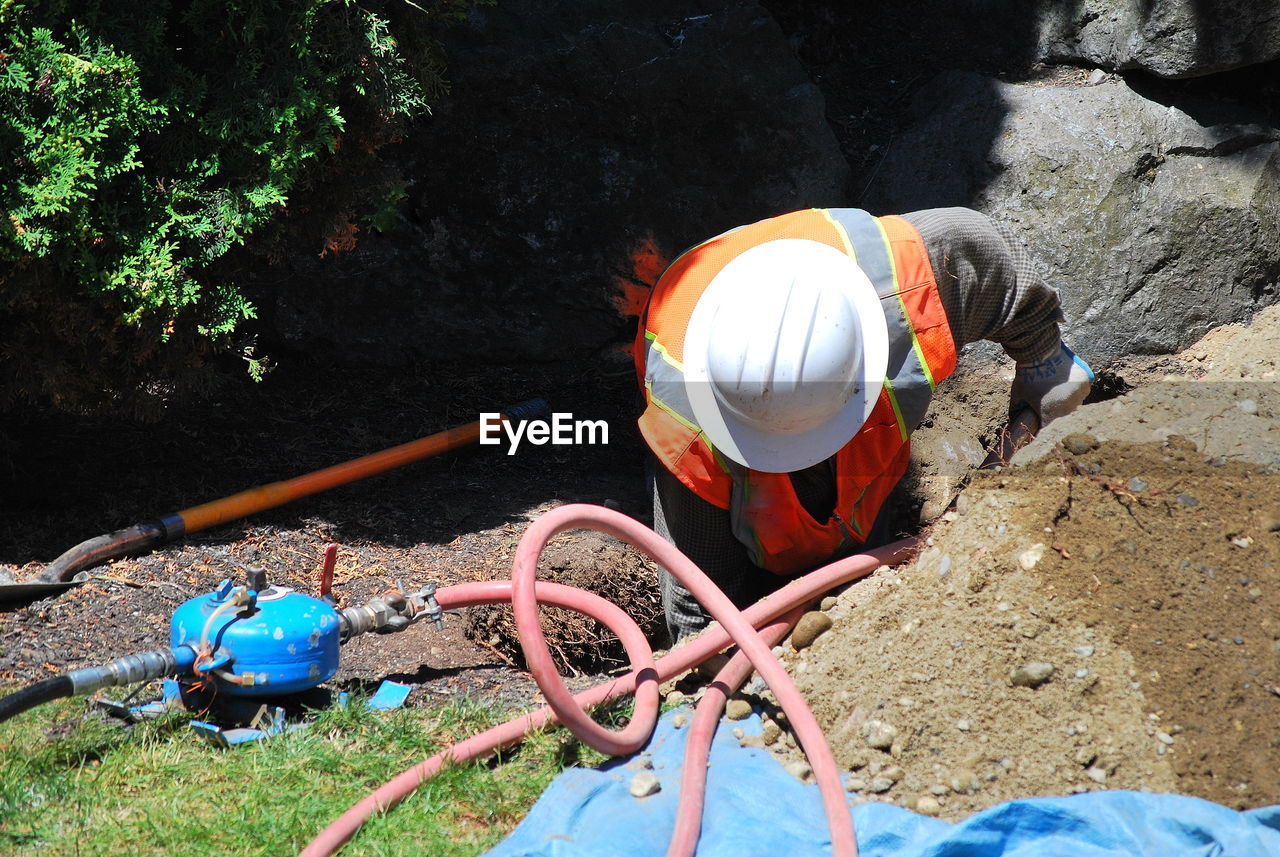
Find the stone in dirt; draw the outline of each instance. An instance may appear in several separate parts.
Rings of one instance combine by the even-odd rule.
[[[821,635],[831,628],[834,620],[826,613],[821,611],[811,611],[804,614],[797,623],[791,635],[791,644],[794,649],[799,650],[807,648]]]
[[[879,794],[887,792],[895,785],[895,781],[889,778],[881,776],[876,776],[871,779],[867,786],[866,790],[875,794]]]
[[[892,747],[899,731],[893,726],[878,720],[869,720],[863,726],[863,735],[866,745],[874,749],[889,751]]]
[[[951,777],[949,783],[950,787],[954,792],[964,794],[970,794],[979,790],[981,784],[977,776],[973,771],[966,769],[958,769]]]
[[[1010,682],[1015,686],[1034,688],[1040,687],[1051,679],[1055,671],[1054,666],[1048,662],[1032,661],[1015,668],[1010,674]]]
[[[1099,444],[1096,438],[1086,433],[1073,433],[1063,437],[1061,442],[1064,448],[1073,455],[1082,455],[1097,448]]]
[[[916,798],[914,802],[914,807],[915,811],[925,816],[936,817],[941,813],[941,806],[937,798],[930,795],[923,795]]]

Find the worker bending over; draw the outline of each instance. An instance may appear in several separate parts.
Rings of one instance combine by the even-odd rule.
[[[635,356],[648,404],[638,424],[654,457],[654,527],[707,573],[738,606],[746,606],[801,573],[886,541],[881,507],[908,466],[910,434],[925,416],[935,386],[954,371],[961,346],[984,338],[1000,343],[1016,362],[1009,416],[1031,411],[1035,429],[1077,407],[1089,391],[1093,372],[1061,342],[1059,297],[1035,272],[1028,256],[1006,227],[975,211],[951,207],[878,218],[858,209],[807,209],[739,227],[688,250],[668,268],[654,288],[640,325]],[[663,569],[661,597],[674,640],[702,629],[710,618],[678,581]]]

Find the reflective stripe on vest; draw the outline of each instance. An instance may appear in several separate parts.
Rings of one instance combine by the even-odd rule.
[[[700,244],[674,262],[654,289],[637,338],[636,358],[648,405],[640,420],[641,431],[653,452],[673,474],[705,501],[729,510],[734,532],[759,566],[782,573],[802,572],[864,540],[883,502],[904,472],[909,454],[909,434],[923,419],[936,383],[955,369],[956,353],[926,252],[916,230],[899,217],[876,218],[856,209],[808,210],[781,216],[737,229]],[[717,273],[737,254],[766,241],[792,237],[821,241],[850,255],[869,277],[881,299],[889,334],[889,356],[884,389],[865,425],[835,456],[836,506],[829,521],[817,522],[803,510],[787,474],[766,474],[747,469],[719,455],[696,424],[683,383],[683,335],[697,300]]]
[[[850,241],[850,253],[874,285],[880,298],[888,329],[889,351],[886,369],[886,385],[900,431],[904,439],[918,426],[925,416],[936,382],[921,350],[911,320],[898,288],[894,257],[889,250],[888,239],[879,219],[857,209],[834,209],[827,212],[844,230]]]

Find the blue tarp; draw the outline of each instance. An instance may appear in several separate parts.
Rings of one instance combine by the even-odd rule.
[[[1064,797],[1027,799],[1003,803],[953,824],[881,803],[864,803],[852,808],[860,854],[870,857],[1280,857],[1280,806],[1239,812],[1198,798],[1107,790]],[[645,752],[661,784],[660,792],[645,798],[632,797],[628,784],[640,768],[634,760],[616,760],[603,769],[570,769],[556,779],[513,833],[485,857],[663,857],[674,823],[686,729],[674,729],[667,714]],[[786,772],[766,751],[740,747],[728,723],[722,723],[713,744],[699,857],[818,857],[830,854],[829,834],[816,785],[804,785]],[[758,733],[761,723],[754,717],[738,724],[749,734]]]

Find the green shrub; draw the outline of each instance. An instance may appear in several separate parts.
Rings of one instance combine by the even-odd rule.
[[[334,181],[347,191],[328,198],[328,235],[312,235],[313,247],[339,249],[349,245],[355,209],[396,196],[386,180],[362,183],[355,178],[442,87],[438,54],[428,36],[430,23],[463,14],[465,0],[356,2],[337,0],[0,0],[0,407],[25,399],[76,409],[148,410],[165,396],[200,387],[211,379],[210,359],[235,344],[234,332],[255,312],[229,255],[300,196]]]

